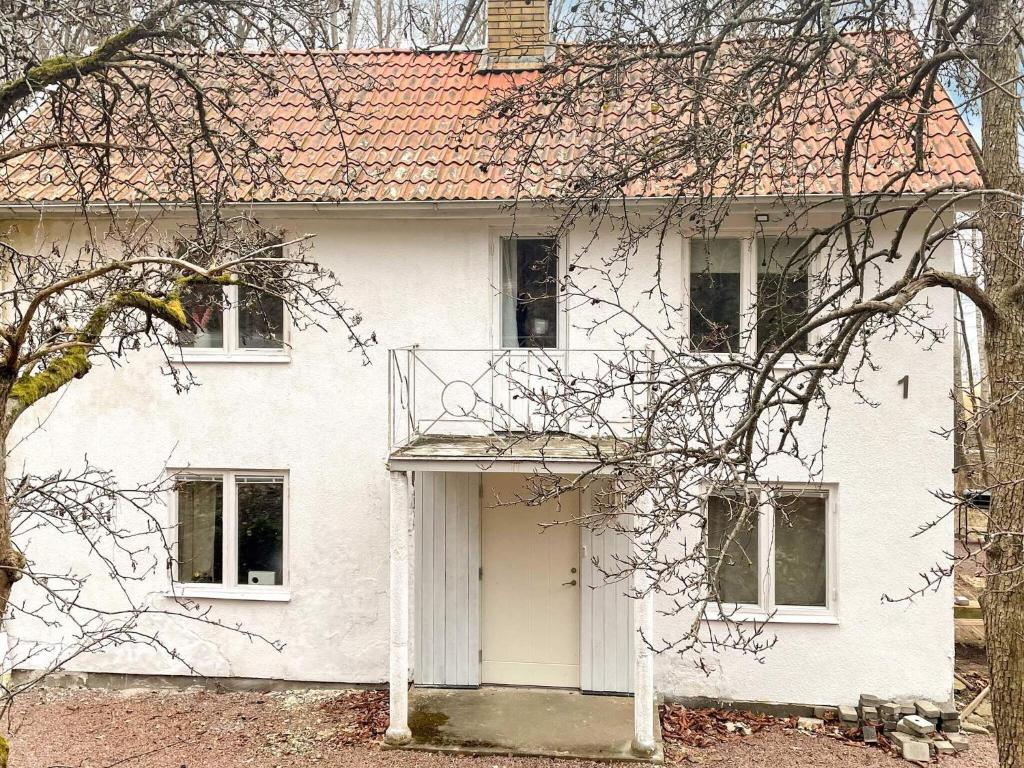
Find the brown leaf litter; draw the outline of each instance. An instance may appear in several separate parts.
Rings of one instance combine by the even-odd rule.
[[[746,729],[751,735],[769,727],[780,725],[790,722],[772,716],[750,712],[710,708],[690,709],[675,705],[664,705],[660,708],[663,739],[691,747],[706,748],[730,739],[743,737]]]

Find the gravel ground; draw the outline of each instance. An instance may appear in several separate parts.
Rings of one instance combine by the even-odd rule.
[[[244,694],[197,691],[175,692],[107,692],[46,690],[19,698],[5,725],[12,742],[11,768],[236,768],[255,766],[262,768],[366,768],[398,766],[413,768],[503,768],[551,768],[552,760],[520,758],[473,758],[381,750],[376,744],[379,722],[367,715],[366,694],[310,693],[282,694]],[[910,765],[877,749],[789,731],[773,726],[748,738],[736,737],[710,748],[669,748],[670,759],[681,764],[790,768],[800,766],[829,768],[871,766],[905,768]],[[969,753],[941,760],[949,768],[994,768],[997,764],[993,740],[974,736]],[[597,768],[597,764],[565,761],[556,764],[568,768]]]

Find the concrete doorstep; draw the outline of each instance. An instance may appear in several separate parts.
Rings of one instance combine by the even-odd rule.
[[[611,761],[664,762],[660,728],[656,717],[656,753],[651,759],[640,759],[631,752],[633,732],[633,698],[625,696],[586,695],[577,691],[490,686],[477,689],[441,689],[413,688],[410,693],[409,725],[412,732],[412,741],[400,749],[480,755],[536,756]]]

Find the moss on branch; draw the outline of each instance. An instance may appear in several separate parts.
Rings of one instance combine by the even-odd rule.
[[[121,310],[136,309],[145,312],[148,317],[161,319],[177,330],[187,330],[188,318],[181,300],[181,288],[177,286],[164,298],[141,291],[130,291],[118,292],[106,302],[96,308],[81,331],[75,334],[73,346],[50,359],[42,370],[25,374],[18,378],[11,388],[10,398],[17,401],[16,413],[19,413],[41,399],[55,392],[75,379],[82,378],[91,368],[90,352],[99,342],[103,332],[112,315]]]

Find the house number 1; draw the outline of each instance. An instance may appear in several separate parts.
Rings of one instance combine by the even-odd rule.
[[[904,375],[897,383],[902,385],[903,391],[903,399],[907,399],[909,395],[909,375]]]

